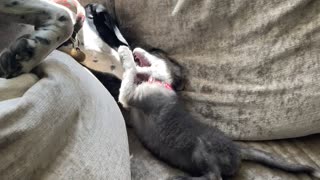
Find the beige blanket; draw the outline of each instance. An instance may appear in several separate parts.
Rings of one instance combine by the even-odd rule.
[[[123,118],[115,102],[111,96],[93,75],[64,53],[54,52],[36,69],[36,74],[26,74],[10,80],[0,79],[0,180],[34,179],[59,180],[81,179],[85,180],[92,179],[130,179],[129,157],[127,137]]]
[[[170,1],[156,0],[151,1],[147,0],[134,1],[130,0],[114,1],[116,14],[120,23],[121,29],[131,42],[144,47],[151,46],[163,49],[180,62],[188,71],[188,85],[183,95],[191,110],[207,123],[218,127],[236,139],[251,140],[276,139],[303,136],[320,132],[320,30],[320,1],[314,0],[286,0],[280,1],[258,0],[174,0]]]

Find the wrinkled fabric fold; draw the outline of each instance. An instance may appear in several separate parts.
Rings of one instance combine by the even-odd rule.
[[[56,50],[34,71],[40,79],[33,83],[23,94],[19,94],[14,98],[0,101],[0,179],[96,179],[130,179],[130,168],[127,136],[124,121],[115,101],[109,93],[98,81],[94,76],[69,56]],[[19,77],[28,79],[29,75]]]
[[[143,0],[137,1],[121,0],[114,3],[121,30],[129,42],[142,47],[151,46],[165,50],[188,70],[188,83],[186,89],[182,94],[191,111],[206,123],[218,127],[235,139],[250,140],[262,140],[288,138],[303,136],[320,132],[320,84],[320,58],[319,53],[320,41],[320,2],[315,0],[255,1],[245,0],[241,1],[207,0],[191,1],[187,0],[165,1],[158,0],[152,1]]]

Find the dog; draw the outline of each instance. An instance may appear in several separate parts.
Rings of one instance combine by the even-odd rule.
[[[74,25],[77,32],[85,17],[83,7],[81,10],[80,2],[73,0],[74,4],[79,12],[77,12],[76,20],[72,20],[72,13],[70,9],[65,6],[69,5],[63,0],[0,0],[0,14],[9,18],[13,22],[34,25],[34,32],[30,34],[25,34],[14,41],[7,49],[3,50],[0,56],[0,78],[10,78],[15,77],[21,74],[29,72],[43,60],[51,52],[69,39],[74,33]]]
[[[175,91],[179,87],[175,83],[184,81],[178,79],[182,78],[181,67],[177,66],[167,59],[150,53],[140,48],[136,48],[132,51],[126,46],[120,46],[118,51],[122,65],[125,70],[119,92],[119,101],[124,107],[130,111],[130,122],[139,139],[146,148],[157,157],[166,162],[191,174],[193,177],[180,176],[172,178],[178,180],[220,180],[224,177],[233,176],[239,168],[242,160],[258,162],[268,166],[295,173],[306,173],[320,179],[320,172],[316,169],[310,166],[297,164],[293,164],[260,150],[241,146],[235,143],[220,130],[202,123],[190,114],[186,109]]]

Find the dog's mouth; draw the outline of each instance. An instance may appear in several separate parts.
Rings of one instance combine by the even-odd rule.
[[[150,62],[146,59],[144,55],[143,55],[138,52],[134,52],[133,54],[134,58],[134,60],[136,64],[137,65],[141,67],[147,67],[151,66]]]

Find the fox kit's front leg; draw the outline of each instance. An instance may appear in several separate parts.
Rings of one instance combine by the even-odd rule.
[[[124,69],[123,77],[121,85],[119,92],[119,101],[125,108],[129,108],[129,103],[133,98],[136,87],[135,81],[136,73],[137,73],[133,55],[132,56],[132,52],[128,47],[124,46],[120,46],[118,50],[119,56],[120,56],[120,60]]]
[[[10,78],[29,71],[33,69],[37,65],[51,52],[58,47],[58,46],[69,38],[73,30],[73,26],[70,15],[64,7],[48,0],[0,0],[0,13],[12,17],[17,21],[23,23],[30,24],[35,26],[35,31],[31,34],[24,35],[12,43],[10,47],[2,52],[0,56],[0,77]]]

